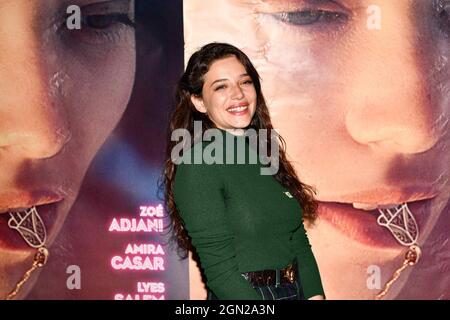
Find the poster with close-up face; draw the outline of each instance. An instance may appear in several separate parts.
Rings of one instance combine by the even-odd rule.
[[[450,177],[450,91],[450,1],[442,0],[220,0],[215,1],[185,0],[183,4],[185,59],[202,46],[211,42],[225,42],[235,45],[248,55],[261,76],[262,90],[271,114],[273,126],[286,141],[287,153],[301,181],[317,188],[319,205],[316,225],[306,228],[320,271],[327,299],[450,299],[450,285],[449,267]],[[190,298],[201,299],[207,296],[197,264],[190,261]]]
[[[168,108],[172,102],[173,86],[183,68],[182,1],[171,1],[168,5],[160,1],[108,0],[14,0],[0,0],[0,299],[115,299],[119,300],[184,299],[188,297],[188,272],[186,260],[180,260],[168,242],[167,232],[168,220],[158,188],[162,167]]]

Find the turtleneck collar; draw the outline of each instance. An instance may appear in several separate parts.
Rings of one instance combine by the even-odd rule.
[[[231,129],[226,129],[218,128],[222,133],[224,136],[229,135],[230,135],[237,138],[244,138],[245,136],[245,129],[235,129],[234,133]]]

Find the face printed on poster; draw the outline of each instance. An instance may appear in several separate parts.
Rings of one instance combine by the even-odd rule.
[[[430,299],[449,298],[450,276],[440,271],[449,267],[443,256],[449,249],[448,232],[450,187],[449,120],[449,67],[450,5],[445,1],[338,0],[334,1],[244,0],[221,0],[215,1],[185,0],[184,8],[185,58],[208,42],[225,42],[235,45],[248,54],[261,76],[263,89],[275,128],[286,141],[288,157],[292,162],[301,181],[317,188],[319,205],[319,218],[314,226],[306,226],[321,274],[327,299],[374,299],[383,290],[395,271],[401,267],[405,259],[412,259],[417,263],[402,270],[401,275],[383,296],[384,299],[419,298]],[[200,279],[191,281],[191,289],[198,298],[204,295]]]
[[[14,1],[0,0],[0,298],[29,299],[167,299],[166,272],[171,267],[178,276],[173,277],[175,283],[184,277],[183,266],[165,246],[166,223],[156,193],[157,180],[161,170],[160,156],[164,150],[160,142],[165,128],[163,120],[172,91],[164,87],[182,67],[182,49],[175,49],[182,41],[182,35],[174,29],[181,25],[181,1],[175,1],[169,6],[161,6],[160,1],[108,0],[74,0],[69,3],[58,0]],[[179,286],[172,284],[173,298],[186,296],[182,279]],[[169,67],[161,63],[164,58],[173,61]],[[31,268],[31,278],[25,276]],[[166,30],[164,36],[158,28]]]

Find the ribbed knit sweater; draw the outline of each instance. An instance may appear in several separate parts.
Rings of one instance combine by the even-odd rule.
[[[248,137],[234,135],[227,131],[221,130],[224,162],[230,141],[234,142],[234,164],[193,164],[193,151],[204,151],[210,142],[201,141],[194,145],[183,157],[184,162],[189,156],[192,164],[182,163],[177,165],[174,186],[174,197],[177,208],[199,257],[201,267],[205,274],[208,288],[220,299],[262,299],[259,294],[241,274],[244,272],[283,268],[297,258],[300,280],[306,299],[315,295],[325,296],[317,264],[302,222],[302,209],[297,200],[271,175],[261,175],[259,157],[256,164],[248,163],[251,154],[257,155],[257,151],[250,146]],[[246,147],[245,156],[246,164],[237,164],[237,148],[240,139]]]

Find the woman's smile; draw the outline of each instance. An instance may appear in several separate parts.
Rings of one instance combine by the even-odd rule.
[[[248,111],[249,103],[247,102],[242,102],[240,103],[232,106],[228,108],[227,109],[228,112],[235,116],[238,116],[246,114]]]

